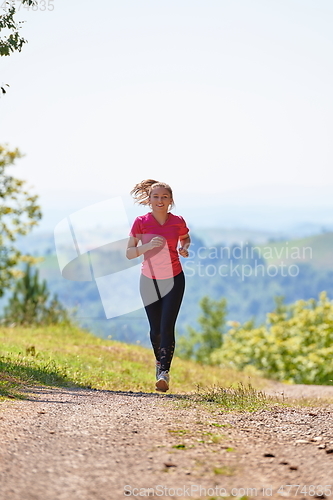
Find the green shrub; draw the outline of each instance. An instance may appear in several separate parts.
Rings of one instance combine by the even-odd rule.
[[[294,383],[313,384],[331,384],[333,377],[333,301],[328,300],[326,292],[321,292],[318,299],[300,300],[289,306],[282,306],[280,302],[275,311],[267,314],[266,324],[257,328],[247,328],[241,325],[231,329],[225,334],[223,345],[212,354],[211,358],[214,363],[241,369],[250,367],[269,377]]]
[[[225,297],[217,301],[213,300],[205,295],[200,302],[200,306],[203,314],[197,319],[201,329],[198,331],[191,327],[188,327],[188,334],[178,338],[176,355],[184,359],[189,359],[204,364],[212,364],[210,357],[211,353],[222,346],[225,323],[227,303]]]

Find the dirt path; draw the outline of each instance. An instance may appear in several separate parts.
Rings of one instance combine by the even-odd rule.
[[[320,406],[313,408],[278,408],[250,413],[226,413],[220,410],[209,411],[201,406],[189,406],[182,400],[172,395],[68,389],[55,389],[44,388],[33,390],[28,400],[4,402],[0,407],[0,500],[115,500],[126,497],[143,498],[191,498],[200,499],[215,498],[221,495],[247,496],[251,498],[333,498],[333,405]],[[296,386],[283,388],[285,397],[311,394],[329,396],[333,399],[333,387]],[[270,391],[282,393],[281,385],[275,383]],[[287,485],[301,485],[296,493],[297,486],[280,488]]]

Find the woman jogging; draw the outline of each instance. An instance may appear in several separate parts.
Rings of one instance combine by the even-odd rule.
[[[169,388],[169,371],[175,348],[175,325],[183,297],[185,286],[185,279],[178,253],[184,257],[188,257],[188,248],[190,244],[189,230],[183,218],[168,211],[174,204],[172,190],[168,184],[151,179],[147,179],[135,185],[131,193],[135,201],[143,205],[149,205],[151,211],[142,216],[137,217],[132,226],[126,254],[128,259],[132,259],[144,255],[141,271],[140,284],[140,292],[150,326],[150,337],[156,360],[156,390],[166,392]],[[179,242],[181,246],[177,249]]]

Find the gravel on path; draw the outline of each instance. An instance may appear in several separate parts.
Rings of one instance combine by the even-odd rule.
[[[232,495],[237,498],[333,498],[333,405],[309,407],[275,407],[250,413],[227,412],[220,408],[187,403],[181,396],[169,394],[123,392],[41,387],[29,389],[28,399],[19,401],[5,401],[0,407],[0,500],[115,500],[128,497],[137,498],[184,498],[206,499]],[[274,383],[270,390],[277,393],[283,389]],[[333,395],[329,389],[325,396]]]

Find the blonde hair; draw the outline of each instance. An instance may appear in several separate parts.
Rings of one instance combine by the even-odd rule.
[[[171,187],[167,184],[163,182],[158,181],[151,179],[146,179],[137,184],[133,188],[130,193],[136,202],[142,205],[149,205],[150,200],[150,196],[152,189],[160,187],[168,190],[170,194],[172,200],[173,200],[173,195]],[[174,206],[174,202],[172,201],[171,208]]]

